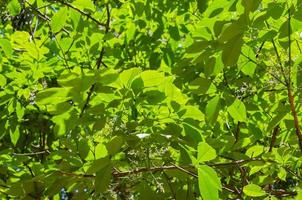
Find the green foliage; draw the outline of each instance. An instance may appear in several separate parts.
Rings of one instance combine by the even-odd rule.
[[[235,0],[191,0],[185,1],[165,0],[161,1],[149,0],[3,0],[0,4],[0,199],[196,199],[210,200],[223,199],[301,199],[302,135],[301,131],[302,39],[302,1]]]

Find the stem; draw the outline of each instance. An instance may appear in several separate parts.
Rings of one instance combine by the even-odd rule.
[[[272,152],[272,149],[274,146],[276,139],[277,136],[280,131],[280,126],[278,125],[274,128],[271,141],[270,145],[269,152]]]
[[[55,1],[60,3],[78,12],[82,15],[86,16],[86,17],[94,22],[98,25],[100,26],[104,26],[104,27],[107,25],[99,21],[90,15],[90,14],[83,11],[79,9],[68,3],[61,0],[55,0]]]
[[[292,92],[290,87],[288,87],[288,97],[290,105],[291,112],[294,119],[295,132],[298,138],[299,145],[301,152],[302,150],[302,136],[300,127],[298,118],[295,105],[294,100],[294,96],[293,98]]]
[[[291,16],[290,9],[289,7],[288,14],[288,43],[289,47],[288,56],[289,72],[287,86],[288,94],[288,98],[292,115],[294,119],[295,132],[298,138],[299,145],[301,152],[302,150],[302,136],[298,118],[296,108],[294,101],[294,97],[292,93],[291,80],[291,28],[290,24]]]
[[[81,118],[88,106],[91,98],[92,93],[94,92],[95,84],[93,84],[90,88],[88,92],[87,93],[87,98],[79,116]],[[106,4],[106,10],[107,18],[105,26],[105,34],[107,34],[109,32],[110,28],[110,11],[109,6],[110,5]],[[103,58],[105,54],[105,48],[106,47],[102,46],[99,57],[96,63],[97,68],[98,70],[103,62]],[[103,42],[104,45],[105,41],[105,39]],[[104,66],[106,66],[105,64]]]

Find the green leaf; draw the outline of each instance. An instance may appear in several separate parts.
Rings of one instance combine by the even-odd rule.
[[[72,3],[75,7],[82,9],[82,10],[87,9],[92,10],[90,11],[95,11],[95,7],[92,1],[90,0],[77,0]]]
[[[204,162],[209,161],[215,159],[217,155],[216,154],[216,150],[209,145],[205,142],[200,142],[198,145],[198,153],[197,160],[200,162]]]
[[[244,186],[243,191],[247,196],[256,197],[258,197],[266,195],[266,193],[257,185],[253,184],[249,184],[249,185]]]
[[[235,100],[227,109],[228,112],[234,120],[244,122],[246,121],[246,109],[244,103],[238,99],[235,99]]]
[[[215,86],[210,79],[202,78],[204,77],[200,77],[194,80],[190,83],[190,88],[194,93],[199,94],[210,94],[215,92],[216,91],[216,87]]]
[[[71,88],[49,88],[44,90],[43,90],[36,95],[36,100],[35,100],[38,105],[56,104],[61,103],[59,102],[64,102],[70,99],[68,96]]]
[[[15,16],[19,14],[21,10],[21,6],[18,0],[12,0],[8,3],[7,8],[8,10],[11,15]]]
[[[89,167],[86,172],[88,174],[93,174],[109,165],[110,165],[110,161],[108,157],[104,157],[106,158],[101,158],[97,160],[94,161]]]
[[[264,152],[264,146],[256,145],[251,147],[246,151],[246,152],[245,154],[251,158],[253,157],[257,157],[258,156]]]
[[[161,102],[166,99],[165,93],[161,92],[157,90],[152,90],[145,92],[143,95],[146,99],[149,104],[154,105],[155,105]]]
[[[6,85],[6,80],[5,75],[4,77],[1,73],[0,75],[0,87],[2,87]]]
[[[219,200],[219,195],[218,191],[222,189],[221,183],[218,177],[216,172],[212,168],[208,166],[203,165],[198,167],[198,180],[200,192],[203,199],[204,200]]]
[[[208,6],[208,0],[196,0],[197,2],[197,6],[200,13],[203,13],[206,9]]]
[[[241,48],[243,44],[243,40],[241,35],[239,36],[234,38],[228,41],[224,46],[222,54],[222,60],[225,66],[232,66],[236,64],[238,60],[239,56],[241,52]]]
[[[241,35],[243,32],[244,31],[241,24],[237,22],[230,24],[223,32],[221,35],[219,39],[221,42],[225,42],[230,40]]]
[[[122,85],[128,88],[130,88],[134,79],[141,73],[141,69],[137,68],[133,68],[125,70],[120,74],[119,79]]]
[[[111,165],[107,165],[107,166],[103,168],[96,173],[95,185],[95,189],[96,193],[101,193],[105,191],[109,186],[111,180],[112,174],[112,167]]]
[[[110,142],[108,142],[106,146],[109,154],[112,155],[113,155],[119,152],[119,151],[124,143],[124,139],[120,136],[116,136],[112,138]]]
[[[143,72],[142,71],[141,75],[140,75],[144,83],[144,86],[147,87],[151,87],[158,86],[164,83],[165,79],[165,77],[163,73],[155,70],[147,70]]]
[[[200,121],[203,121],[204,119],[204,114],[200,111],[198,107],[194,106],[184,106],[180,112],[181,113],[185,113],[180,117],[184,119],[188,118]]]
[[[52,31],[55,33],[59,32],[65,25],[66,22],[68,18],[68,9],[65,7],[63,7],[53,15],[51,19],[51,23],[50,23]]]
[[[12,55],[13,51],[10,41],[6,39],[0,39],[0,46],[4,52],[7,57],[8,55],[8,57]]]
[[[279,169],[278,176],[281,180],[286,181],[286,179],[287,171],[282,167],[280,168]]]
[[[209,101],[208,102],[206,106],[206,108],[205,115],[207,120],[209,124],[214,124],[217,120],[218,115],[221,107],[220,100],[220,98],[221,97],[217,96],[213,98]]]
[[[95,148],[95,155],[96,159],[103,158],[107,156],[108,154],[107,148],[106,147],[103,143],[99,143]]]
[[[15,126],[17,125],[13,126],[10,128],[10,138],[13,145],[16,146],[17,143],[20,137],[20,133],[19,126]]]
[[[280,123],[287,114],[289,112],[285,111],[280,111],[280,109],[276,116],[272,118],[272,119],[269,123],[267,127],[267,130],[265,131],[269,132]]]

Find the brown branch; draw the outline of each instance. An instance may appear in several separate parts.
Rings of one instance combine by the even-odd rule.
[[[272,152],[272,150],[275,144],[276,138],[278,134],[280,131],[280,126],[278,125],[274,128],[271,141],[269,149],[269,152]]]
[[[290,105],[291,112],[294,119],[295,132],[298,138],[298,141],[301,152],[302,150],[302,136],[300,127],[298,118],[296,109],[294,101],[294,95],[293,97],[291,89],[292,88],[288,87],[288,97]]]
[[[289,63],[289,71],[287,88],[288,92],[288,98],[292,115],[294,119],[295,132],[298,138],[298,141],[301,152],[302,150],[302,137],[301,130],[297,113],[296,108],[294,101],[294,97],[292,93],[291,80],[291,36],[290,38],[291,33],[291,29],[290,24],[291,17],[290,8],[288,11],[288,25],[289,23],[288,30],[288,40],[289,50],[288,55]]]
[[[259,64],[261,63],[259,63],[253,59],[246,55],[242,52],[241,51],[241,55],[242,55],[246,58],[251,62],[261,67],[266,67],[262,65]],[[286,85],[286,82],[282,81],[282,80],[272,73],[268,72],[271,76],[284,85]]]
[[[106,12],[107,18],[105,26],[105,35],[109,32],[110,28],[110,13],[109,4],[106,4]],[[105,49],[103,45],[98,59],[96,64],[97,68],[98,70],[103,62],[103,58],[105,53]],[[104,39],[103,43],[104,45],[106,41]]]
[[[38,17],[45,21],[50,22],[51,20],[49,16],[48,18],[48,16],[44,14],[39,10],[41,8],[36,8],[31,5],[28,1],[25,1],[30,7],[34,12],[36,12]],[[69,32],[63,27],[62,29],[65,33],[69,34]],[[56,34],[58,33],[53,33]]]
[[[96,23],[97,25],[105,27],[107,25],[99,21],[90,15],[90,14],[83,11],[64,1],[62,0],[53,0],[60,3],[78,12],[82,15],[86,16],[89,19]]]
[[[44,154],[48,154],[51,153],[47,150],[43,150],[45,151],[34,152],[28,153],[13,153],[13,156],[32,156]]]
[[[120,171],[114,170],[112,173],[113,176],[117,178],[130,176],[142,173],[154,173],[166,170],[179,170],[193,177],[197,178],[198,177],[198,175],[189,170],[195,170],[195,166],[191,165],[181,166],[176,165],[171,163],[171,165],[160,166],[150,167],[143,167],[134,169],[127,171]],[[260,158],[250,158],[252,159],[242,160],[238,160],[230,162],[222,163],[210,163],[206,164],[207,166],[216,167],[225,167],[243,165],[250,162],[257,161],[269,162],[273,162],[275,161],[268,160],[264,160]],[[68,176],[72,176],[82,178],[95,178],[95,175],[83,174],[78,174],[61,171],[57,171],[63,175]]]
[[[236,127],[236,130],[234,131],[235,143],[233,144],[236,144],[237,143],[239,139],[240,130],[240,126],[241,124],[239,120]]]
[[[255,58],[258,58],[263,47],[265,43],[265,41],[263,41],[260,46],[256,54]]]
[[[297,194],[297,192],[283,190],[281,189],[279,190],[274,190],[270,191],[270,194],[275,196],[278,197],[285,197],[296,196]]]
[[[284,70],[281,58],[279,53],[275,42],[273,38],[271,41],[273,45],[275,53],[276,53],[277,59],[280,66],[281,72],[284,78],[285,83],[286,87],[289,83]],[[269,23],[268,25],[267,21],[265,21],[266,26],[269,28],[270,28]]]
[[[291,69],[292,65],[291,58],[291,16],[290,7],[288,10],[288,66],[289,64],[288,68],[289,66],[288,79],[289,83],[287,84],[291,85]]]
[[[94,92],[95,84],[93,84],[90,88],[88,92],[87,93],[87,98],[79,116],[81,118],[88,106],[93,92]],[[106,4],[106,10],[107,18],[105,26],[105,34],[107,34],[109,32],[110,28],[110,13],[109,4]],[[102,48],[100,52],[100,55],[96,63],[97,68],[98,70],[103,62],[103,58],[105,54],[105,48],[103,45]],[[104,45],[105,41],[105,39],[103,42]],[[108,65],[104,65],[105,67]]]

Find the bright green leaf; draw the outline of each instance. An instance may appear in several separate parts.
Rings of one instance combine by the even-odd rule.
[[[198,167],[198,180],[200,192],[204,200],[218,200],[219,198],[218,191],[222,188],[220,180],[215,171],[215,170],[208,166],[204,165]]]
[[[216,158],[216,150],[209,145],[205,142],[200,142],[198,145],[198,153],[197,160],[200,162],[204,162],[212,160]]]
[[[249,185],[244,186],[243,191],[247,196],[256,197],[258,197],[266,195],[266,193],[257,185],[253,184],[249,184]]]

